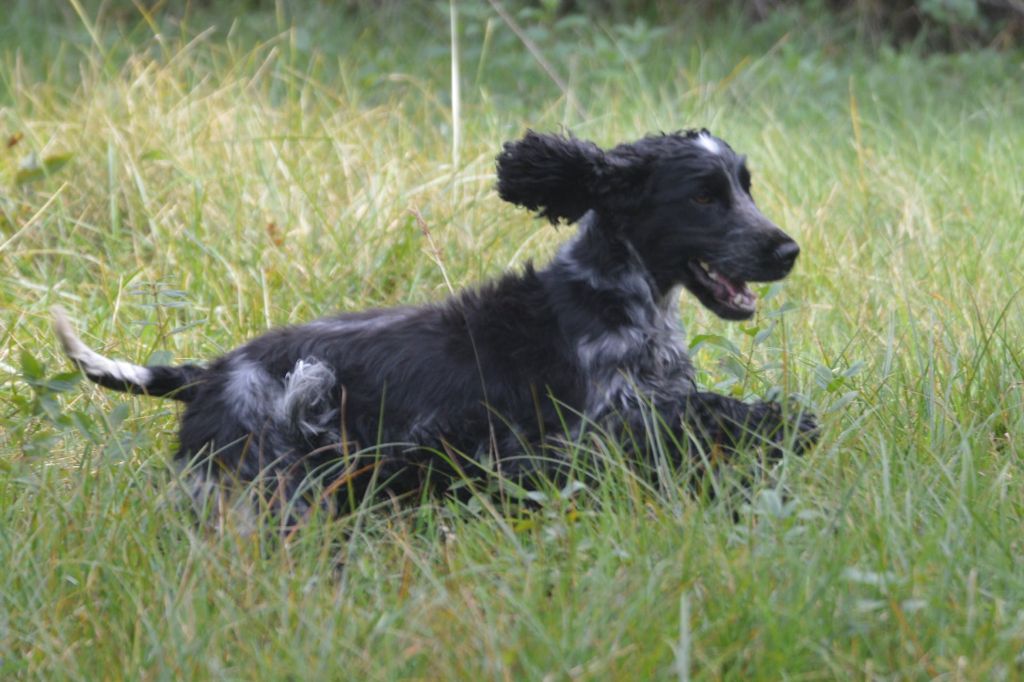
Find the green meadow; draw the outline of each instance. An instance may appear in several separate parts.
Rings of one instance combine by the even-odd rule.
[[[0,679],[648,680],[1022,679],[1024,664],[1024,51],[937,53],[869,44],[826,16],[779,11],[761,23],[691,12],[667,22],[557,17],[549,5],[475,3],[179,3],[149,12],[148,3],[8,0],[0,14],[0,166]],[[81,381],[52,336],[49,309],[64,306],[90,345],[113,357],[140,363],[203,361],[269,328],[339,311],[432,301],[531,261],[543,262],[569,234],[499,200],[493,188],[496,152],[527,129],[568,131],[606,147],[653,132],[706,126],[748,156],[758,205],[802,244],[802,255],[787,281],[762,287],[759,315],[744,324],[721,321],[684,294],[679,312],[704,387],[742,397],[795,393],[821,417],[820,445],[747,488],[724,472],[713,501],[666,480],[655,486],[612,466],[601,484],[541,491],[528,508],[500,496],[370,505],[341,518],[315,518],[294,533],[244,533],[230,523],[200,525],[172,496],[177,404],[108,392]],[[593,453],[623,463],[615,443],[599,443]]]

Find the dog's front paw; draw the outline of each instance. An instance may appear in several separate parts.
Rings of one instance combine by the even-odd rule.
[[[769,459],[780,460],[785,450],[800,455],[814,446],[819,438],[820,430],[815,414],[809,412],[794,399],[790,399],[785,404],[773,401],[755,404],[752,415],[757,431],[770,442]]]

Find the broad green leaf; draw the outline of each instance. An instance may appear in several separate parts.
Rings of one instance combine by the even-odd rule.
[[[35,382],[43,378],[44,372],[43,364],[34,356],[27,349],[23,349],[21,353],[20,360],[23,376],[31,383],[35,384]]]
[[[734,355],[740,355],[740,349],[731,341],[723,336],[712,334],[703,334],[694,336],[690,343],[690,350],[695,351],[704,345],[712,345],[726,350]]]
[[[63,168],[74,156],[70,153],[47,156],[40,162],[33,156],[24,162],[15,175],[15,183],[19,185],[27,184],[51,176]]]

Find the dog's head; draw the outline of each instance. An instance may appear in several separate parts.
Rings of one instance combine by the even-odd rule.
[[[773,281],[786,277],[800,252],[797,243],[761,213],[751,196],[751,177],[743,156],[737,155],[728,144],[704,130],[652,136],[605,151],[589,141],[530,132],[520,141],[507,143],[497,160],[498,192],[503,199],[536,211],[554,224],[561,219],[574,223],[590,210],[597,212],[599,229],[612,231],[633,245],[662,294],[679,284],[687,287],[709,310],[726,319],[747,319],[755,312],[756,297],[746,283]]]

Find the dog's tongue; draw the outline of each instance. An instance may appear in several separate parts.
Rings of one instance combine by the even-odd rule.
[[[730,300],[738,294],[752,294],[744,281],[735,281],[727,277],[716,271],[709,272],[711,278],[726,287]]]
[[[723,286],[726,290],[725,302],[741,307],[751,308],[755,303],[756,297],[748,287],[746,282],[733,280],[716,271],[709,272],[711,278]]]

